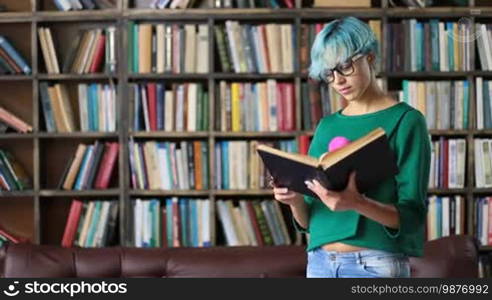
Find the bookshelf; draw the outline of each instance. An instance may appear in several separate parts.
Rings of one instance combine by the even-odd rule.
[[[117,1],[115,9],[65,12],[57,11],[51,0],[0,0],[0,4],[6,5],[8,12],[0,13],[0,34],[10,39],[32,67],[32,75],[0,75],[1,104],[33,125],[34,131],[28,134],[9,133],[0,135],[0,147],[12,152],[27,170],[33,181],[33,190],[0,193],[0,219],[7,228],[40,244],[59,244],[72,199],[112,199],[119,202],[118,238],[121,245],[130,245],[132,232],[130,199],[171,196],[208,198],[212,201],[228,199],[272,198],[271,190],[256,189],[234,190],[215,190],[214,156],[213,151],[215,143],[226,140],[280,140],[297,139],[302,135],[312,136],[313,132],[302,130],[301,84],[307,80],[307,75],[300,71],[300,55],[295,55],[294,72],[286,74],[225,73],[220,71],[213,31],[214,26],[232,20],[250,24],[272,23],[293,25],[298,28],[303,24],[326,22],[339,17],[351,15],[366,20],[380,19],[383,33],[382,58],[386,57],[388,50],[386,24],[410,18],[422,19],[439,18],[456,21],[466,16],[473,22],[492,21],[492,6],[487,6],[487,1],[469,0],[469,7],[433,7],[424,9],[390,8],[386,0],[376,1],[371,9],[307,8],[298,0],[294,9],[219,9],[215,8],[172,10],[135,9],[132,0]],[[174,23],[206,24],[209,30],[208,43],[208,61],[210,72],[205,74],[187,73],[176,74],[168,73],[131,73],[128,67],[129,22],[159,23],[164,21]],[[210,190],[143,190],[131,188],[127,145],[130,137],[140,142],[153,140],[162,141],[200,140],[206,142],[209,148]],[[218,98],[216,92],[219,82],[260,82],[269,79],[295,84],[295,131],[283,132],[223,132],[216,130],[213,122],[218,115],[214,105]],[[129,84],[156,81],[179,83],[187,82],[202,83],[209,94],[209,129],[201,132],[133,131],[130,121]],[[76,83],[105,83],[112,80],[117,88],[118,126],[116,132],[94,132],[50,133],[46,132],[39,100],[40,92],[39,85],[43,82],[62,83],[68,85],[70,93],[74,93]],[[73,34],[79,29],[110,24],[115,27],[118,63],[115,73],[73,74],[47,74],[37,32],[38,27],[49,26],[59,46],[58,58],[63,58]],[[467,219],[471,219],[472,203],[476,196],[492,194],[492,189],[474,188],[474,138],[491,137],[492,130],[475,130],[475,77],[492,78],[492,72],[479,70],[474,43],[471,43],[471,71],[449,72],[388,72],[386,59],[382,59],[382,71],[378,75],[385,87],[390,89],[401,88],[402,79],[439,80],[465,79],[469,81],[471,91],[468,130],[431,130],[432,137],[465,138],[467,142],[466,183],[463,189],[430,189],[429,193],[435,195],[464,195],[467,205]],[[104,190],[63,191],[56,188],[67,162],[79,143],[93,143],[96,139],[104,141],[116,141],[120,143],[117,165],[109,188]],[[219,224],[213,204],[211,213],[213,235],[218,231]],[[296,30],[296,52],[299,50],[300,31]],[[467,222],[467,233],[473,230],[471,222]],[[213,236],[214,243],[220,246],[219,237]],[[482,247],[482,252],[491,251],[490,247]],[[71,104],[76,107],[75,95]]]

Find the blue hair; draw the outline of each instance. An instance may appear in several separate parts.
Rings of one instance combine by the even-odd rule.
[[[346,17],[334,20],[327,24],[317,35],[311,49],[311,64],[309,68],[309,75],[312,79],[319,80],[324,80],[324,75],[326,70],[335,68],[337,64],[345,62],[354,55],[373,53],[378,61],[379,59],[379,49],[378,42],[373,31],[366,23],[354,17]]]

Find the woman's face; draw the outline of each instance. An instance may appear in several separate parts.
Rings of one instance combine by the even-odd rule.
[[[333,81],[329,83],[332,88],[344,98],[348,101],[360,98],[368,88],[371,82],[372,71],[371,70],[371,62],[375,59],[371,53],[367,55],[357,56],[350,59],[346,62],[342,63],[337,66],[338,71],[333,71]],[[341,75],[339,71],[345,74],[351,74],[346,76]]]

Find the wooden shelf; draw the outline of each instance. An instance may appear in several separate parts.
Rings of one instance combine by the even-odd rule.
[[[216,197],[238,197],[249,196],[264,197],[273,196],[273,190],[253,190],[248,189],[244,190],[214,190],[213,193]]]
[[[297,132],[216,132],[212,135],[217,138],[235,138],[242,137],[246,139],[247,138],[266,138],[270,137],[277,138],[293,138],[297,136]]]
[[[130,132],[130,137],[139,138],[179,138],[183,139],[183,138],[187,139],[200,138],[206,138],[210,135],[209,134],[208,132],[171,132],[159,131],[156,131],[152,132]]]
[[[34,76],[30,75],[0,75],[0,81],[29,81],[33,80]]]
[[[190,74],[186,73],[180,74],[160,73],[156,73],[138,74],[132,73],[128,75],[128,78],[134,80],[169,80],[208,80],[209,76],[210,75],[204,74]]]
[[[45,197],[92,197],[109,196],[120,197],[120,189],[106,189],[104,190],[80,190],[82,191],[74,190],[41,190],[39,193],[40,196]]]
[[[0,200],[1,202],[1,198],[20,197],[33,197],[35,196],[35,192],[31,190],[27,190],[23,191],[0,191]]]
[[[442,195],[448,195],[461,194],[465,194],[469,191],[466,189],[449,189],[435,188],[431,188],[427,190],[429,194]]]
[[[469,132],[468,130],[439,130],[433,129],[428,131],[430,132],[429,133],[434,136],[442,136],[459,137],[466,136],[470,133]]]
[[[380,74],[384,77],[393,78],[426,78],[424,79],[431,78],[447,78],[466,77],[470,75],[474,75],[474,72],[470,71],[456,72],[447,72],[435,71],[431,71],[429,72],[391,72]]]
[[[146,196],[159,197],[176,196],[181,197],[186,197],[190,196],[195,197],[207,197],[211,194],[209,190],[197,191],[199,190],[130,190],[128,195],[135,197],[142,197]]]
[[[382,18],[384,15],[384,9],[378,8],[356,8],[358,9],[350,8],[302,8],[304,9],[299,9],[299,13],[302,20],[309,20],[324,19],[337,18],[347,16],[352,16],[363,19],[367,19]]]
[[[212,17],[219,20],[231,19],[252,20],[250,21],[279,19],[292,20],[295,16],[297,10],[293,9],[222,9],[217,9],[211,8],[209,9],[178,9],[174,10],[168,9],[161,10],[147,9],[129,9],[124,11],[124,16],[131,20],[155,20],[159,19],[180,20],[192,20],[205,21]]]
[[[33,18],[33,13],[31,12],[1,12],[0,15],[0,23],[10,23],[27,22],[31,22]]]
[[[473,194],[492,194],[492,188],[473,188]]]
[[[386,11],[387,16],[390,18],[396,17],[415,18],[433,18],[437,17],[456,18],[476,16],[477,8],[461,7],[430,7],[422,9],[418,8],[408,8],[402,7],[400,8],[388,8]],[[482,10],[482,16],[488,13],[484,10]]]
[[[72,132],[70,133],[40,133],[37,135],[39,138],[46,139],[68,139],[73,138],[71,139],[86,138],[118,138],[118,135],[119,136],[117,132]]]
[[[120,11],[116,10],[83,10],[81,11],[71,11],[67,12],[57,11],[51,11],[35,12],[34,16],[38,22],[43,22],[50,21],[48,22],[65,21],[69,21],[78,22],[82,19],[85,21],[111,21],[118,18],[122,15]]]
[[[292,80],[296,77],[295,74],[281,74],[277,73],[263,74],[241,73],[215,73],[214,75],[213,73],[213,78],[219,80],[265,80],[269,79],[286,80]]]
[[[0,134],[0,139],[7,139],[5,140],[14,139],[32,139],[36,137],[36,134],[30,133],[4,133]]]
[[[102,73],[100,74],[41,74],[37,75],[37,78],[41,80],[93,80],[112,79],[116,79],[119,77],[115,74],[106,74]]]
[[[471,130],[471,134],[478,137],[485,136],[487,136],[492,135],[492,129],[485,129],[481,130],[473,129],[475,130]]]
[[[480,252],[491,252],[492,250],[492,246],[480,246],[479,249]]]

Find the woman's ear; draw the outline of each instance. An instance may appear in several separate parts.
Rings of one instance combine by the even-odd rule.
[[[367,55],[367,60],[369,64],[369,66],[372,67],[370,68],[375,67],[375,58],[374,54],[371,53]]]

